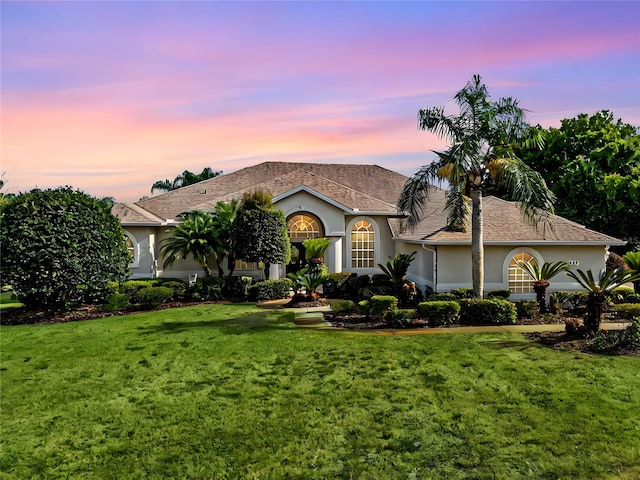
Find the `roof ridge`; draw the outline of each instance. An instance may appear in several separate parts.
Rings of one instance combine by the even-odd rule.
[[[120,204],[130,209],[151,220],[161,222],[163,222],[167,220],[156,215],[133,202],[120,202]]]

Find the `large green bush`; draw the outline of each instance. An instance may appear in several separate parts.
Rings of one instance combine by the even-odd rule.
[[[395,310],[398,305],[398,301],[397,297],[388,295],[373,295],[369,301],[370,309],[370,316],[383,316],[386,312]]]
[[[628,303],[626,304],[616,304],[612,306],[612,309],[615,314],[616,318],[622,319],[626,319],[636,317],[640,317],[640,303]]]
[[[11,284],[19,298],[26,306],[51,310],[64,310],[83,304],[97,302],[102,303],[111,292],[108,287],[109,281],[122,281],[128,276],[131,259],[125,242],[124,233],[118,219],[112,215],[108,204],[69,187],[43,190],[36,189],[16,196],[2,211],[0,235],[0,272],[4,283]]]
[[[172,298],[174,292],[172,288],[161,286],[149,287],[139,290],[136,295],[139,303],[144,308],[155,308]]]
[[[289,297],[292,286],[291,280],[287,279],[282,279],[278,280],[267,280],[255,283],[249,287],[249,295],[251,299],[256,301],[275,300]]]
[[[420,303],[417,308],[419,316],[427,320],[430,326],[434,326],[451,325],[457,323],[459,319],[460,305],[454,301],[429,301]]]
[[[460,306],[460,323],[464,325],[480,325],[503,324],[515,324],[516,320],[516,308],[513,303],[502,299],[497,298],[488,300],[480,299],[465,299],[459,300]]]

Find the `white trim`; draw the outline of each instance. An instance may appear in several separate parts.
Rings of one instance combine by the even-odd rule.
[[[126,230],[123,230],[126,237],[132,242],[133,246],[133,260],[130,264],[130,268],[138,268],[140,260],[140,247],[139,243],[133,234],[132,234]]]
[[[503,261],[502,274],[503,282],[506,286],[505,289],[510,289],[509,278],[509,269],[511,261],[516,254],[523,252],[531,255],[536,261],[540,267],[544,264],[544,260],[541,254],[536,250],[532,248],[525,246],[521,246],[513,249],[508,253]],[[527,295],[532,292],[525,294],[516,294],[512,293],[512,295]],[[533,279],[529,281],[533,284]]]

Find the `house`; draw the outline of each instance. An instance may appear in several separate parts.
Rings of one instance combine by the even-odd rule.
[[[454,288],[471,286],[471,234],[446,230],[443,189],[434,188],[422,219],[413,231],[401,231],[396,203],[407,176],[373,165],[266,162],[134,203],[114,204],[113,213],[121,220],[133,259],[132,278],[170,277],[186,279],[195,273],[200,273],[200,267],[191,259],[176,262],[171,269],[163,270],[160,249],[161,242],[170,235],[171,228],[180,222],[179,213],[195,209],[210,210],[216,202],[242,198],[245,192],[262,190],[272,193],[275,208],[284,211],[292,247],[292,259],[290,265],[271,265],[270,278],[281,278],[289,271],[298,269],[304,258],[303,239],[311,237],[328,237],[332,242],[324,258],[330,272],[380,273],[379,265],[398,253],[417,252],[408,276],[421,287],[445,292]],[[549,225],[537,228],[528,223],[515,203],[485,196],[483,205],[485,260],[485,291],[511,288],[513,299],[533,297],[532,282],[517,264],[517,260],[541,263],[563,260],[576,267],[597,272],[603,270],[610,245],[625,245],[623,241],[597,232],[558,216],[552,216]],[[256,264],[237,261],[235,274],[262,278],[262,269]],[[549,290],[579,290],[579,285],[562,273],[555,278]]]

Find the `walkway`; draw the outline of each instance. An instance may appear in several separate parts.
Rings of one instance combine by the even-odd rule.
[[[565,324],[514,325],[478,326],[444,327],[405,329],[376,329],[354,330],[334,327],[324,320],[323,312],[330,311],[330,306],[324,307],[286,309],[295,312],[295,324],[300,327],[322,330],[346,330],[350,332],[384,336],[397,335],[439,334],[503,333],[564,332]],[[600,330],[622,330],[629,324],[625,322],[602,322]],[[258,306],[264,308],[281,308],[288,300],[278,300],[259,303]]]

